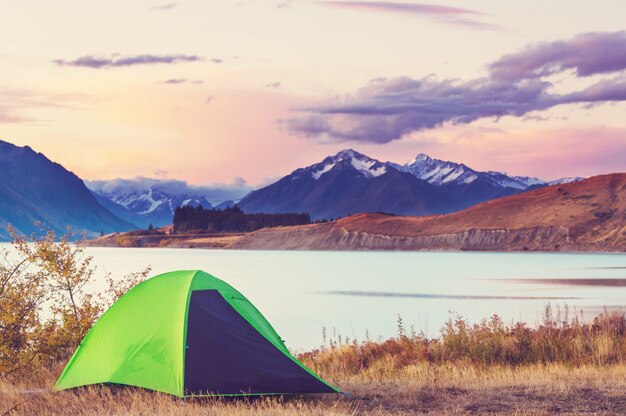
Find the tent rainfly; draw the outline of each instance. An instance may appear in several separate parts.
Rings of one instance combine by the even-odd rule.
[[[89,331],[67,364],[54,387],[59,390],[100,383],[110,383],[136,386],[182,397],[197,396],[235,396],[310,393],[334,393],[340,390],[326,382],[292,356],[277,333],[259,311],[242,294],[225,282],[199,270],[169,272],[156,276],[137,285],[110,307]]]

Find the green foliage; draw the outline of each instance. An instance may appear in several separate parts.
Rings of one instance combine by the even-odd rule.
[[[81,241],[74,243],[74,235],[69,234],[59,237],[52,231],[43,232],[40,236],[33,235],[29,238],[19,235],[9,226],[8,231],[13,239],[13,251],[0,250],[0,350],[0,377],[5,378],[17,377],[43,367],[52,367],[70,356],[94,322],[108,306],[132,286],[147,277],[150,268],[130,275],[120,281],[114,281],[110,275],[106,276],[108,287],[105,292],[94,295],[86,292],[85,288],[93,279],[95,269],[92,265],[92,257],[87,255]]]

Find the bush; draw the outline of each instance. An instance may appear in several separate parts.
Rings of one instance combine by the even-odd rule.
[[[517,366],[539,364],[562,364],[570,366],[595,365],[607,365],[626,362],[626,314],[622,311],[604,311],[587,324],[576,315],[570,319],[568,307],[554,313],[549,304],[545,311],[543,324],[536,328],[528,327],[524,322],[506,325],[497,314],[473,326],[460,316],[452,317],[441,330],[438,338],[428,339],[422,334],[416,334],[414,330],[407,336],[402,319],[398,318],[398,336],[383,342],[366,341],[362,342],[343,340],[340,335],[333,337],[319,349],[300,355],[303,360],[318,371],[327,374],[342,372],[354,374],[370,369],[392,373],[404,367],[419,364],[461,364],[465,363],[480,367],[494,366]]]
[[[14,378],[31,373],[39,368],[49,368],[68,359],[97,318],[120,296],[135,284],[145,279],[150,269],[128,275],[121,281],[115,281],[110,275],[106,276],[108,287],[105,292],[96,295],[85,293],[85,286],[92,281],[95,269],[92,265],[92,257],[86,255],[82,241],[72,242],[74,236],[69,233],[61,237],[49,230],[38,237],[34,235],[29,238],[19,235],[9,226],[8,230],[13,239],[14,254],[0,249],[0,349],[0,378]]]

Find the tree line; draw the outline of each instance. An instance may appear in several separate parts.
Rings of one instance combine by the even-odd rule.
[[[174,233],[188,232],[193,231],[218,232],[249,232],[268,227],[302,225],[311,223],[311,219],[309,213],[289,213],[269,214],[261,213],[247,214],[238,206],[229,207],[222,210],[216,209],[206,209],[200,206],[191,206],[190,205],[175,208],[173,221]]]

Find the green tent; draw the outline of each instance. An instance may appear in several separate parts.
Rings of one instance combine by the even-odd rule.
[[[156,276],[134,287],[110,307],[89,331],[61,374],[55,387],[59,390],[100,383],[112,383],[136,386],[167,393],[181,397],[208,395],[228,396],[336,392],[340,391],[327,383],[292,356],[277,333],[259,311],[240,293],[225,282],[199,270],[169,272]]]

